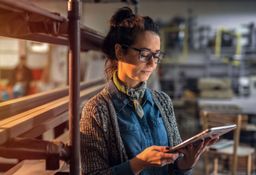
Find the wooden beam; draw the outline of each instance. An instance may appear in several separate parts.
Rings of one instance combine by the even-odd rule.
[[[68,87],[63,87],[65,88],[60,88],[54,89],[50,91],[36,94],[23,97],[16,99],[15,99],[0,103],[0,120],[2,120],[8,117],[16,115],[25,111],[36,107],[47,103],[62,97],[64,97],[68,95]],[[80,89],[82,90],[96,85],[103,84],[105,80],[101,79],[85,83],[81,83],[80,85]]]
[[[35,126],[40,128],[40,124],[44,123],[45,121],[50,120],[58,116],[59,116],[68,111],[68,104],[69,100],[68,97],[64,97],[59,99],[40,106],[16,115],[6,119],[0,121],[0,144],[4,143],[8,140],[19,136],[23,134],[23,133],[28,134],[28,131],[32,130]],[[80,93],[80,100],[83,101],[86,99],[90,98],[98,92],[103,88],[103,85],[97,85],[84,90]],[[63,120],[62,116],[58,119]]]

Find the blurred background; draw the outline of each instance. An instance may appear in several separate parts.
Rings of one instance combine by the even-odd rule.
[[[202,124],[199,113],[204,109],[226,113],[241,113],[246,115],[244,126],[241,130],[240,142],[255,149],[256,145],[256,43],[256,1],[252,0],[127,0],[81,0],[81,23],[105,35],[108,29],[110,16],[120,7],[129,6],[141,15],[151,17],[159,24],[161,33],[161,49],[167,54],[149,81],[149,86],[154,89],[163,90],[172,98],[177,121],[183,140],[202,130]],[[2,36],[0,40],[0,103],[6,101],[66,86],[68,74],[68,47],[64,46],[19,39],[9,38]],[[81,52],[81,82],[87,82],[97,79],[104,78],[104,56],[98,51]],[[35,5],[67,17],[67,0],[31,0]],[[197,165],[195,174],[203,174],[204,163],[202,162]],[[254,153],[251,172],[255,174],[255,153]],[[232,134],[225,136],[232,139]]]

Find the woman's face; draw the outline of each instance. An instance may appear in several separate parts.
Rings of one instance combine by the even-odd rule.
[[[121,54],[118,55],[118,78],[122,81],[129,87],[134,87],[138,85],[140,83],[144,81],[147,81],[150,76],[155,69],[157,65],[156,61],[153,59],[153,55],[149,61],[144,62],[140,60],[140,52],[135,49],[140,49],[145,50],[150,53],[151,52],[155,53],[160,51],[160,37],[155,33],[150,31],[146,31],[138,35],[136,39],[134,44],[128,47],[127,48],[127,52],[123,52],[122,48],[121,50]]]

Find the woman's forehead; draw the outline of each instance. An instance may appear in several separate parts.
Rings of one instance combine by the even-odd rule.
[[[143,32],[137,35],[136,39],[133,45],[136,46],[158,50],[160,49],[160,39],[159,35],[154,32],[150,31],[147,31]]]

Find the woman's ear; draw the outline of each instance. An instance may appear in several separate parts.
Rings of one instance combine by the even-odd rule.
[[[115,53],[117,60],[119,60],[123,58],[123,50],[121,45],[119,44],[115,44]]]

